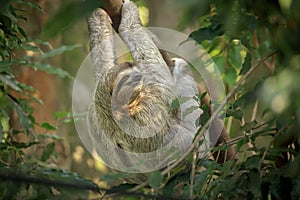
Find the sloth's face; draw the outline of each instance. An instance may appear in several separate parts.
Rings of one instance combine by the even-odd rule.
[[[111,96],[118,97],[122,96],[121,93],[126,91],[123,90],[127,88],[127,89],[132,88],[137,85],[138,85],[141,80],[142,77],[140,73],[139,69],[130,62],[126,62],[119,65],[117,65],[110,69],[109,72],[102,78],[106,79],[106,86],[104,86],[109,88],[110,97]],[[128,90],[127,93],[129,92]]]
[[[127,115],[134,116],[140,109],[139,102],[142,100],[143,94],[141,91],[143,86],[142,75],[139,69],[131,63],[123,63],[120,65],[115,66],[110,70],[106,79],[107,79],[106,86],[108,86],[110,95],[110,99],[109,100],[113,111],[115,116],[120,119],[124,116],[129,116]]]

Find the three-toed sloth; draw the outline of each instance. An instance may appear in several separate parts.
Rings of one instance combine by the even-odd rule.
[[[150,165],[156,168],[163,167],[175,158],[171,156],[162,155],[160,150],[169,145],[169,153],[185,151],[191,144],[199,128],[196,122],[202,112],[197,101],[193,99],[199,91],[184,59],[174,59],[174,67],[169,68],[156,45],[158,41],[155,35],[142,27],[137,7],[131,1],[125,1],[122,8],[121,21],[119,28],[119,34],[129,49],[134,62],[126,62],[118,65],[115,51],[114,40],[110,18],[103,9],[96,9],[88,20],[90,40],[91,57],[96,84],[93,100],[90,106],[88,115],[89,131],[94,144],[95,151],[103,161],[113,167],[123,165],[127,167],[137,163],[132,160],[136,157],[128,156],[127,152],[135,155],[153,153],[150,157],[145,157],[145,160],[149,159],[151,164],[151,156],[160,157],[163,161],[161,165]],[[172,102],[179,97],[190,97],[182,103],[177,112],[170,111]],[[211,124],[217,127],[215,133],[211,132],[208,134],[219,134],[220,120]],[[209,136],[203,135],[204,144],[209,144]],[[229,138],[223,130],[219,143],[224,138]],[[190,106],[195,109],[187,114],[183,114]],[[229,154],[228,159],[233,155]]]

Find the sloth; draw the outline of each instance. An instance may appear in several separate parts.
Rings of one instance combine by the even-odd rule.
[[[101,8],[96,9],[88,19],[91,57],[95,79],[95,89],[92,102],[89,108],[87,121],[90,136],[93,142],[96,155],[111,167],[119,169],[136,167],[134,172],[143,172],[161,168],[174,160],[174,155],[184,151],[190,146],[200,126],[195,123],[202,112],[197,101],[193,98],[199,91],[186,62],[180,58],[173,59],[174,67],[169,67],[157,47],[159,41],[154,34],[142,27],[137,7],[131,1],[125,1],[122,8],[121,19],[119,30],[120,36],[129,49],[134,62],[126,62],[118,64],[114,42],[111,21],[107,13]],[[208,131],[203,137],[204,145],[199,146],[199,152],[207,150],[210,145]],[[176,111],[171,109],[173,102],[181,97],[187,97]],[[196,108],[187,115],[182,114],[190,107]],[[162,150],[167,145],[169,150]],[[165,154],[171,150],[171,154]],[[143,165],[137,162],[144,162]]]

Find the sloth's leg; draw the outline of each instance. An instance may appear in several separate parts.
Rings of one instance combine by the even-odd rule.
[[[116,64],[116,58],[113,39],[113,34],[112,30],[111,21],[107,13],[103,9],[97,8],[88,19],[88,23],[90,43],[90,47],[92,63],[96,81],[98,80],[103,71],[102,70],[106,71],[111,68]]]
[[[148,31],[147,31],[142,27],[141,22],[139,15],[138,9],[135,4],[129,1],[125,1],[122,8],[122,17],[119,29],[120,34],[124,41],[127,45],[131,53],[134,60],[141,70],[151,71],[157,73],[162,73],[162,75],[166,75],[171,77],[170,72],[169,74],[168,68],[165,62]],[[151,69],[146,69],[150,66],[147,64],[151,64]]]

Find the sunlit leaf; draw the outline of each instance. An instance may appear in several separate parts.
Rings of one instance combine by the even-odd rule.
[[[225,79],[226,83],[228,83],[230,87],[233,87],[234,86],[236,82],[237,76],[236,70],[232,67],[231,67],[228,69],[227,70],[225,74]]]
[[[60,141],[64,139],[60,136],[55,134],[44,133],[42,134],[38,134],[37,137],[39,139],[46,138],[44,139],[49,139],[60,140]]]
[[[43,123],[39,126],[47,130],[56,130],[56,127],[55,127],[50,124],[46,122]]]
[[[56,112],[54,115],[56,120],[57,119],[64,117],[68,117],[72,114],[71,113],[64,111],[60,112]]]
[[[150,172],[152,173],[148,174],[148,179],[149,185],[153,188],[158,188],[162,182],[163,178],[160,172],[161,171],[153,171],[155,172]]]

